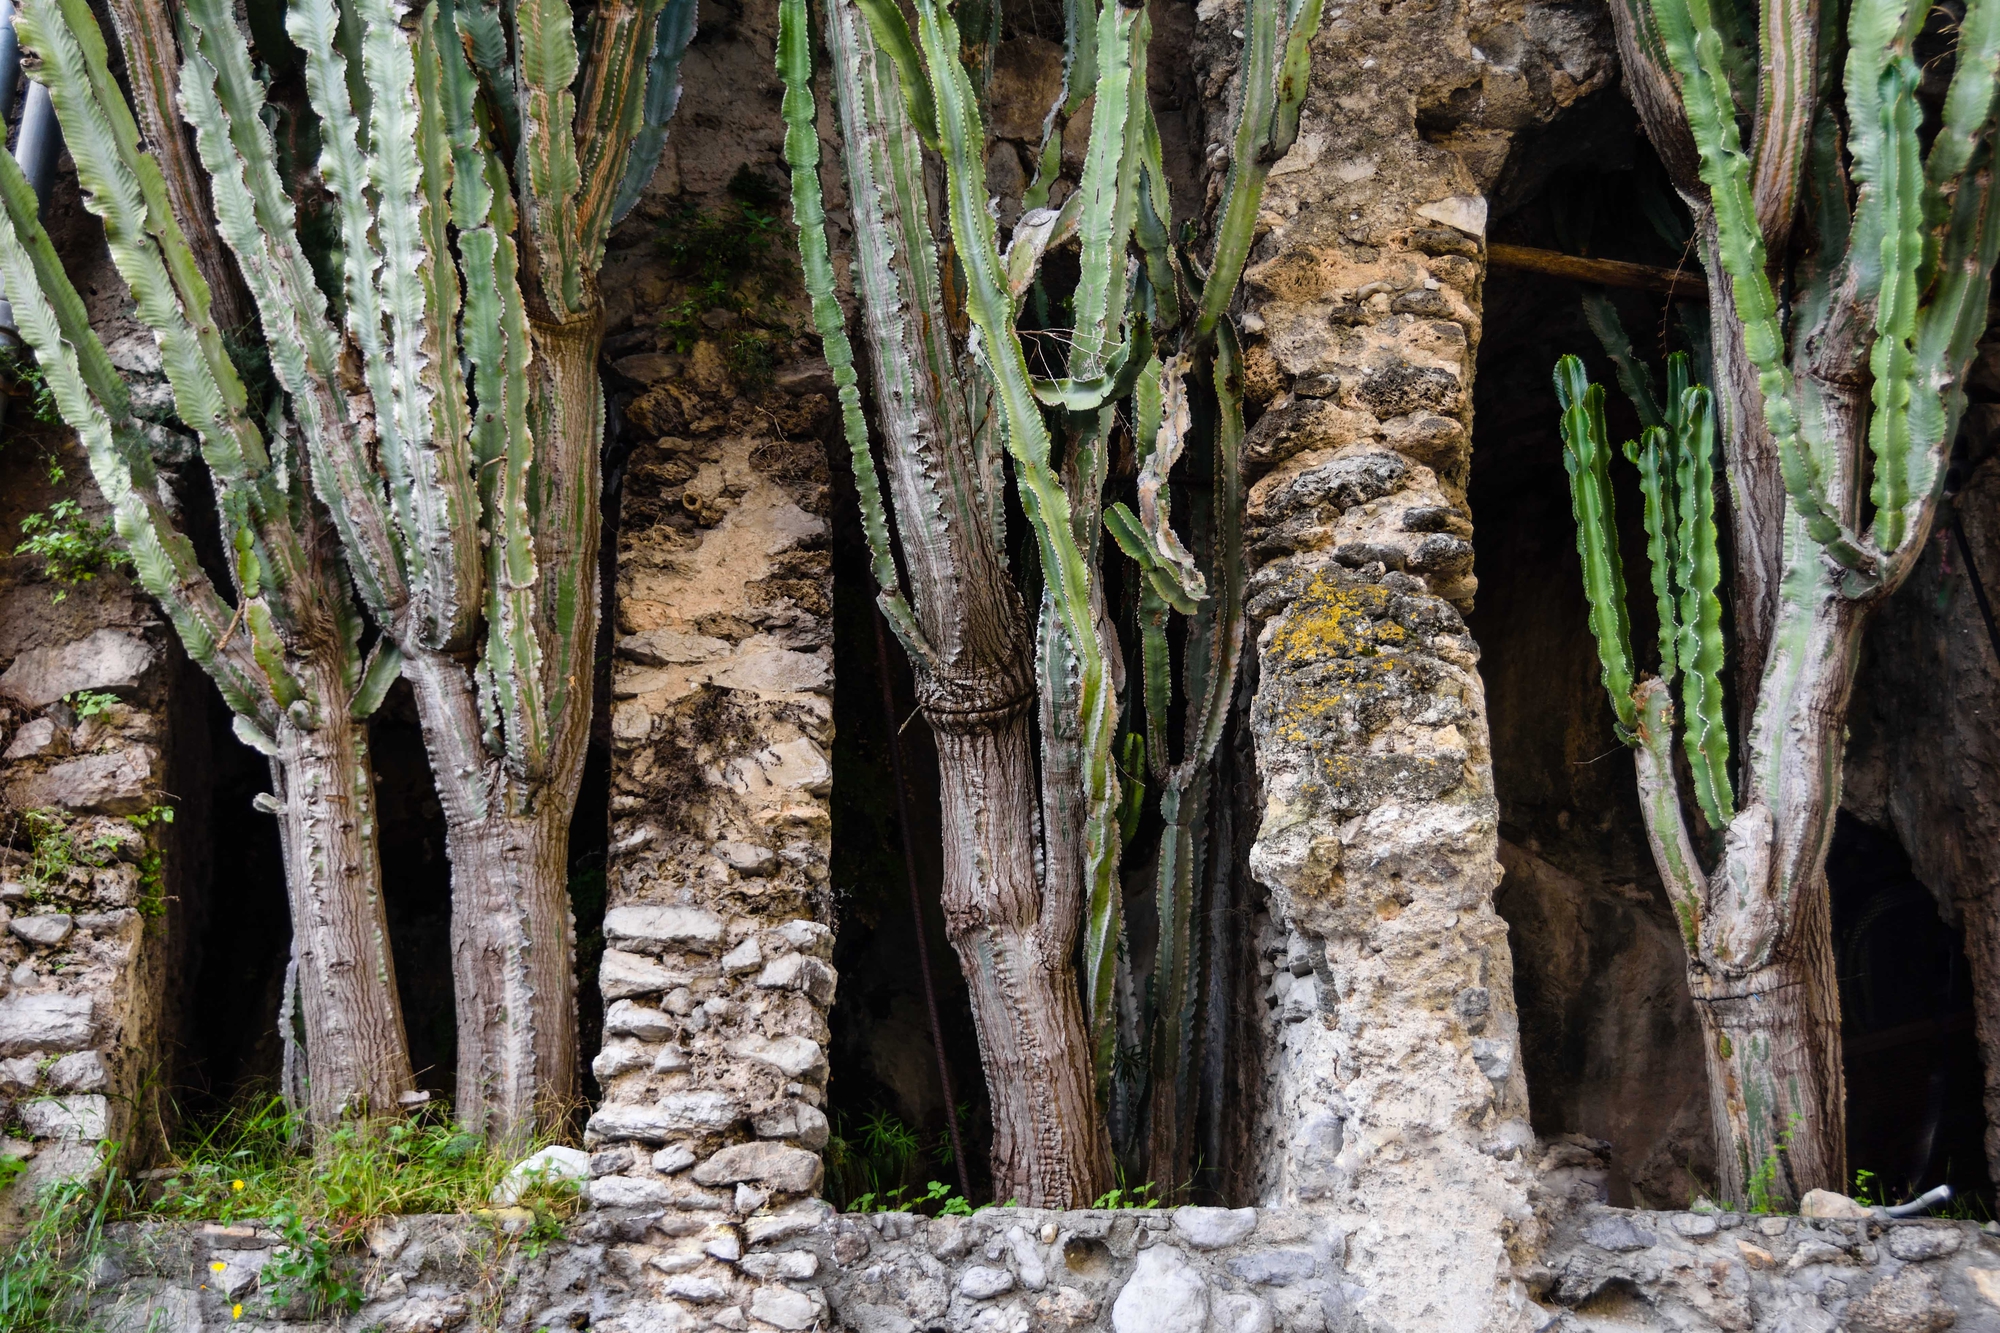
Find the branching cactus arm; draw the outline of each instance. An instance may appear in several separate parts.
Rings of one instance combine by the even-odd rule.
[[[640,107],[640,124],[628,151],[624,174],[611,207],[610,226],[615,226],[631,212],[656,169],[667,134],[667,126],[677,108],[681,94],[680,64],[696,30],[698,0],[666,0],[660,9]]]
[[[1608,463],[1610,450],[1604,429],[1602,386],[1589,384],[1580,360],[1565,356],[1558,364],[1555,377],[1557,395],[1563,411],[1561,427],[1590,619],[1602,668],[1602,679],[1624,738],[1636,729],[1637,715],[1632,699],[1634,679],[1622,560],[1619,551]]]

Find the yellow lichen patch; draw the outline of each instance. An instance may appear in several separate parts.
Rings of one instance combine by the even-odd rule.
[[[1382,646],[1402,646],[1409,639],[1406,629],[1386,618],[1390,593],[1376,585],[1344,587],[1320,570],[1292,606],[1290,613],[1272,638],[1271,655],[1293,668],[1332,658],[1373,656]]]

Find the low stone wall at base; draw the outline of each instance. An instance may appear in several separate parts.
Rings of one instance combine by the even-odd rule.
[[[908,1214],[839,1215],[815,1200],[737,1223],[677,1213],[584,1217],[564,1240],[538,1242],[522,1209],[471,1216],[394,1218],[370,1229],[365,1250],[338,1262],[365,1302],[339,1325],[350,1333],[444,1333],[461,1328],[550,1333],[586,1327],[608,1333],[798,1333],[839,1328],[860,1333],[1079,1333],[1082,1329],[1137,1333],[1460,1333],[1455,1329],[1389,1326],[1371,1313],[1371,1293],[1349,1279],[1346,1235],[1324,1215],[1302,1210],[1050,1211],[992,1208],[972,1216],[928,1219]],[[1491,1326],[1549,1333],[1636,1329],[1721,1330],[1731,1333],[1932,1333],[2000,1329],[2000,1236],[1968,1222],[1868,1219],[1829,1221],[1716,1213],[1648,1213],[1589,1206],[1558,1221],[1541,1265],[1524,1275],[1536,1299]],[[192,1333],[224,1327],[296,1333],[333,1326],[266,1272],[282,1240],[257,1225],[136,1224],[112,1228],[110,1253],[95,1264],[103,1289],[95,1323],[113,1333]]]

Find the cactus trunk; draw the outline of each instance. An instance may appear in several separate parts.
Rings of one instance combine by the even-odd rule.
[[[1024,702],[963,727],[937,726],[945,858],[943,904],[948,933],[967,980],[992,1109],[994,1178],[1000,1197],[1036,1207],[1084,1207],[1110,1187],[1110,1151],[1091,1083],[1088,1035],[1072,960],[1077,916],[1052,910],[1035,870],[1034,761]]]
[[[326,1126],[346,1116],[397,1114],[399,1097],[414,1087],[388,934],[376,831],[375,794],[364,723],[351,719],[345,706],[329,710],[321,726],[306,730],[287,722],[278,728],[270,758],[292,924],[298,1018],[305,1061],[305,1111],[311,1124]],[[330,669],[317,684],[337,688],[340,675]]]

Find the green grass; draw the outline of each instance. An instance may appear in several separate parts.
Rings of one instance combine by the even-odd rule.
[[[89,1316],[89,1305],[96,1288],[92,1262],[102,1247],[102,1230],[123,1190],[122,1178],[112,1168],[98,1181],[71,1181],[45,1188],[27,1211],[28,1225],[12,1246],[0,1254],[0,1329],[7,1333],[81,1333],[96,1326]]]

